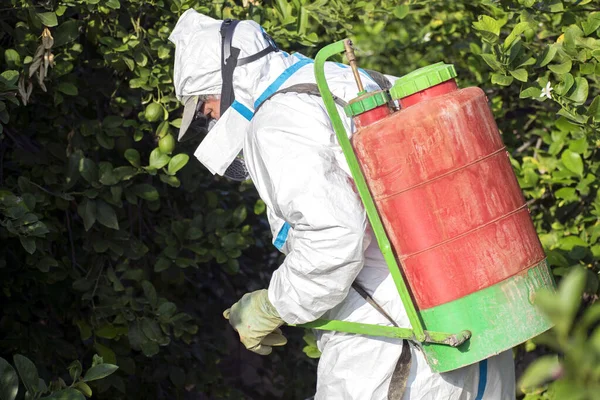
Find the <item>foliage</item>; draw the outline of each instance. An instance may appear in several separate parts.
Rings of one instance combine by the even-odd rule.
[[[83,400],[87,397],[91,397],[93,393],[87,382],[99,380],[111,375],[119,368],[115,364],[104,363],[102,357],[94,355],[92,366],[82,377],[83,372],[81,363],[76,360],[69,365],[68,371],[73,383],[68,386],[62,378],[58,378],[47,385],[44,379],[40,378],[35,364],[26,357],[16,354],[13,359],[16,370],[4,359],[0,358],[0,400],[14,400],[19,393],[19,376],[26,391],[24,395],[26,399],[46,399]]]
[[[525,400],[549,399],[595,399],[600,388],[600,310],[600,303],[596,303],[582,312],[576,324],[574,321],[580,307],[580,300],[586,285],[586,271],[580,268],[574,268],[562,281],[557,293],[542,292],[537,296],[536,302],[552,320],[556,327],[535,339],[536,343],[548,346],[561,355],[545,355],[535,360],[521,378],[520,389],[526,393]]]
[[[264,206],[249,183],[238,185],[211,176],[190,157],[197,143],[169,144],[180,123],[180,108],[172,88],[173,49],[167,38],[179,15],[190,7],[218,18],[251,18],[263,25],[283,49],[314,55],[321,46],[350,35],[355,41],[362,66],[398,76],[441,59],[456,66],[461,86],[478,85],[486,91],[553,271],[559,279],[576,265],[585,272],[584,296],[586,307],[597,299],[600,246],[600,197],[598,190],[600,101],[599,96],[600,14],[591,0],[409,1],[296,0],[217,2],[190,0],[59,0],[48,2],[10,0],[11,7],[0,10],[0,281],[2,309],[0,317],[0,354],[27,353],[44,376],[59,376],[73,358],[85,362],[96,352],[120,371],[96,383],[96,398],[178,398],[198,392],[209,398],[305,398],[314,387],[314,363],[300,353],[302,347],[315,358],[319,354],[309,335],[302,344],[302,333],[271,357],[258,359],[235,351],[237,344],[220,313],[246,291],[268,286],[269,274],[278,264],[264,216]],[[560,333],[556,350],[573,356],[564,368],[581,365],[577,345],[566,345],[586,322],[586,314]],[[253,365],[263,384],[254,385],[251,378],[241,378],[240,365]]]

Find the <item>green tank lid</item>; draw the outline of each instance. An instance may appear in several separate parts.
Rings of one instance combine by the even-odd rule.
[[[397,100],[411,95],[449,80],[455,78],[457,74],[453,65],[442,62],[439,62],[434,64],[418,69],[398,79],[390,90],[390,92],[392,99]]]
[[[350,101],[350,103],[344,107],[344,111],[348,117],[352,117],[356,116],[380,106],[384,105],[390,101],[390,97],[386,91],[377,91],[363,94],[356,98]]]

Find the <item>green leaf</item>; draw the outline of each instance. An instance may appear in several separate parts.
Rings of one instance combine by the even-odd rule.
[[[518,386],[524,391],[538,387],[558,376],[562,369],[560,364],[556,355],[549,355],[545,356],[542,356],[531,363],[521,378]]]
[[[186,154],[181,153],[174,156],[169,162],[167,170],[170,175],[174,175],[186,165],[189,160],[189,156]]]
[[[259,198],[256,202],[253,210],[256,215],[259,215],[265,212],[266,208],[266,204],[260,199]]]
[[[518,80],[522,82],[527,82],[528,74],[526,70],[524,69],[516,69],[518,70],[510,71],[509,71],[512,76]]]
[[[18,393],[19,382],[17,374],[12,366],[4,359],[0,357],[0,400],[14,400]]]
[[[35,253],[36,249],[36,243],[34,238],[21,236],[19,237],[22,247],[30,254],[31,254]]]
[[[567,169],[576,174],[583,177],[583,171],[584,167],[582,159],[580,155],[572,151],[567,149],[568,150],[564,150],[561,156],[561,160]]]
[[[401,4],[403,5],[396,6],[393,11],[394,16],[399,19],[404,19],[409,13],[410,9],[409,5],[405,4]]]
[[[116,365],[106,363],[102,363],[91,368],[87,371],[83,379],[84,382],[88,382],[101,379],[106,377],[110,375],[115,372],[119,367]]]
[[[158,58],[161,59],[166,59],[169,57],[170,53],[170,48],[166,46],[160,46],[158,50]]]
[[[155,134],[158,138],[162,138],[164,136],[169,133],[169,122],[165,120],[166,121],[162,121],[158,126],[155,132]]]
[[[582,77],[576,77],[574,85],[571,89],[567,94],[567,97],[575,103],[578,104],[583,104],[587,100],[589,88],[588,82],[586,78]]]
[[[61,390],[54,392],[49,396],[43,398],[41,399],[56,400],[85,400],[84,395],[79,391],[75,389],[71,388]]]
[[[163,167],[169,163],[171,159],[168,155],[162,153],[159,149],[160,148],[155,148],[151,153],[149,159],[149,166],[156,169],[159,169]]]
[[[168,269],[171,265],[171,261],[168,259],[161,257],[160,256],[154,266],[154,271],[157,272],[161,272]]]
[[[565,314],[569,321],[572,321],[580,306],[582,294],[583,294],[586,282],[586,271],[581,268],[573,268],[569,274],[563,278],[559,287],[558,291],[561,307],[565,310]]]
[[[92,392],[91,388],[84,382],[78,382],[74,384],[73,387],[79,391],[87,397],[91,397],[93,393]]]
[[[480,54],[480,55],[483,59],[494,71],[498,71],[502,69],[502,64],[498,61],[496,56],[493,54]]]
[[[570,120],[571,120],[580,124],[584,124],[586,121],[588,117],[572,112],[571,112],[565,108],[561,108],[556,114],[565,117]]]
[[[135,64],[134,60],[128,57],[122,57],[122,59],[130,71],[133,71],[135,68]]]
[[[583,240],[577,236],[568,236],[560,238],[559,243],[559,247],[560,249],[569,251],[578,246],[581,247],[586,247],[589,245]]]
[[[139,322],[136,320],[129,325],[128,334],[128,339],[131,347],[135,350],[141,350],[141,345],[143,337],[141,330],[139,326]]]
[[[572,62],[568,60],[560,64],[554,64],[548,65],[548,68],[553,72],[559,75],[561,75],[566,74],[570,72],[572,67]]]
[[[566,74],[562,76],[562,81],[556,88],[556,92],[561,95],[565,95],[572,87],[575,82],[574,77],[569,73]]]
[[[178,187],[182,184],[176,176],[161,174],[159,176],[161,181],[173,187]]]
[[[155,201],[159,199],[159,194],[155,187],[149,184],[138,184],[131,187],[130,190],[136,195],[141,198],[145,200],[151,201]]]
[[[87,158],[83,158],[80,160],[79,169],[80,173],[88,183],[92,183],[98,181],[98,169],[95,163],[91,159]]]
[[[142,67],[146,66],[148,61],[148,57],[142,52],[136,52],[134,55],[134,59],[137,64]]]
[[[71,83],[66,82],[62,82],[57,87],[58,91],[71,96],[77,96],[78,94],[78,90],[76,86]]]
[[[34,363],[27,358],[21,355],[17,354],[13,357],[14,364],[25,387],[26,387],[27,391],[33,394],[37,393],[38,389],[39,381],[39,377],[37,369]]]
[[[142,341],[141,345],[141,349],[145,356],[148,357],[152,357],[157,354],[158,354],[160,350],[158,344],[155,342],[145,339],[147,340]]]
[[[47,12],[43,13],[37,13],[37,17],[41,20],[42,24],[48,27],[53,27],[57,25],[58,25],[57,17],[55,13],[53,12]]]
[[[158,302],[158,298],[156,290],[152,284],[152,283],[146,280],[142,281],[142,286],[145,296],[148,300],[151,306],[154,308],[156,307]]]
[[[54,39],[54,43],[53,47],[59,47],[69,43],[73,41],[78,38],[79,34],[79,21],[71,19],[60,24],[55,31],[53,35]]]
[[[484,16],[480,16],[478,21],[473,23],[474,28],[480,31],[490,32],[496,35],[500,35],[500,30],[504,23],[486,15],[482,15]]]
[[[586,114],[587,115],[591,117],[596,121],[600,120],[600,95],[599,95],[594,98],[594,99],[588,108]]]
[[[117,330],[113,324],[108,323],[95,330],[94,332],[98,337],[108,339],[113,339],[118,336],[117,335]]]
[[[152,319],[146,318],[141,319],[141,325],[142,331],[147,338],[154,342],[159,342],[163,339],[163,334],[157,321]]]
[[[116,115],[109,115],[103,119],[102,124],[103,127],[109,129],[113,129],[123,125],[124,121],[125,120],[121,117]]]
[[[130,148],[131,149],[127,149],[124,153],[124,156],[130,163],[132,165],[139,168],[140,166],[140,155],[138,151],[134,149]]]
[[[236,208],[233,214],[232,222],[237,226],[238,225],[242,223],[247,217],[247,211],[245,205],[242,204]]]
[[[75,322],[80,332],[80,337],[82,341],[84,341],[88,339],[92,336],[92,330],[88,323],[87,322],[82,320],[76,320]]]
[[[316,359],[320,358],[321,354],[321,353],[316,346],[309,346],[311,345],[303,347],[303,351],[307,357],[311,358]]]
[[[165,302],[160,305],[157,311],[157,315],[161,317],[170,317],[176,313],[177,309],[177,308],[175,304],[171,302]]]
[[[596,12],[594,12],[589,14],[587,20],[582,22],[583,31],[586,36],[587,36],[596,31],[600,26],[600,13]]]
[[[558,190],[554,193],[554,196],[559,199],[562,199],[568,202],[572,202],[577,201],[579,200],[579,196],[576,193],[576,192],[575,188],[566,187]]]
[[[18,71],[12,70],[7,70],[3,72],[0,75],[9,85],[14,85],[17,81],[20,75]]]
[[[545,66],[551,62],[554,58],[558,49],[558,47],[554,45],[550,45],[545,48],[544,51],[538,60],[538,65],[541,67]]]
[[[97,342],[95,343],[94,344],[94,348],[101,357],[102,357],[103,361],[109,364],[116,364],[117,362],[116,355],[114,351],[110,348],[98,342]]]
[[[503,86],[509,86],[513,81],[513,77],[504,75],[497,73],[495,73],[491,75],[491,81],[493,84],[497,84]]]
[[[115,9],[119,9],[120,7],[120,1],[118,0],[108,0],[106,4],[109,8]]]
[[[97,212],[96,217],[99,223],[109,228],[117,230],[119,229],[118,219],[114,210],[113,207],[101,200],[97,200]]]
[[[520,98],[539,98],[541,94],[541,89],[536,87],[530,87],[526,89],[525,89],[520,92]]]
[[[560,12],[564,10],[564,6],[562,0],[547,0],[544,5],[544,7],[548,7],[551,12],[556,13]]]
[[[175,366],[170,366],[169,369],[169,377],[174,386],[178,388],[183,388],[185,384],[186,379],[185,378],[185,372],[182,368]]]
[[[86,231],[90,230],[96,221],[96,202],[93,200],[89,200],[85,199],[83,206],[83,212],[78,213],[83,219],[83,225]],[[80,211],[78,207],[77,211]]]
[[[76,382],[79,378],[81,374],[83,369],[81,364],[79,360],[75,360],[68,366],[68,370],[73,382]]]
[[[588,142],[586,137],[584,137],[579,139],[571,141],[569,144],[569,150],[582,155],[588,150]]]
[[[9,68],[19,67],[21,63],[21,59],[19,54],[16,50],[12,49],[6,49],[4,53],[5,60]]]
[[[520,35],[526,30],[530,28],[530,23],[525,21],[517,23],[511,32],[507,37],[505,41],[503,46],[506,51]]]

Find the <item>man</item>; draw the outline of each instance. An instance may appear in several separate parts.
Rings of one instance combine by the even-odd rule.
[[[283,323],[300,324],[320,318],[389,325],[389,321],[364,300],[351,286],[355,282],[362,286],[399,326],[410,326],[395,286],[368,224],[362,204],[352,185],[349,170],[320,97],[301,91],[277,93],[298,84],[314,83],[312,60],[298,54],[291,55],[279,50],[260,26],[252,21],[222,22],[189,10],[181,16],[169,39],[176,45],[174,79],[177,96],[185,105],[179,140],[201,127],[208,127],[211,119],[216,120],[194,155],[213,173],[241,179],[251,178],[266,206],[275,246],[286,255],[285,261],[273,274],[268,290],[260,290],[245,295],[225,313],[246,348],[260,354],[269,354],[273,346],[286,344],[279,328]],[[318,367],[317,400],[346,399],[429,399],[502,400],[515,398],[512,353],[507,352],[474,365],[444,374],[432,373],[419,348],[401,340],[331,332],[317,332],[318,346],[322,353]],[[327,63],[326,74],[331,90],[337,97],[348,101],[357,95],[351,70],[343,65]],[[366,90],[377,90],[378,86],[370,76],[362,75]],[[345,118],[346,132],[352,132],[351,120]]]

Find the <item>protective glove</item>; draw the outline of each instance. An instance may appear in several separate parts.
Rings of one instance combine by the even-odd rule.
[[[267,289],[264,289],[245,294],[241,299],[230,308],[224,311],[223,316],[228,319],[233,328],[238,332],[241,341],[247,349],[261,355],[269,355],[272,351],[272,346],[281,346],[287,343],[287,339],[283,336],[279,327],[284,323],[274,306],[269,302]]]

